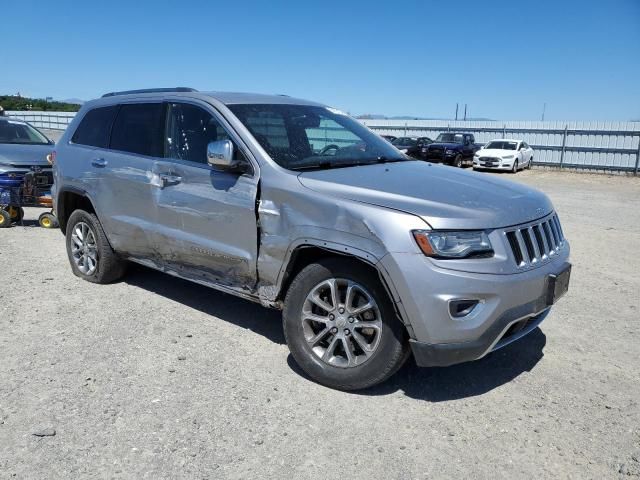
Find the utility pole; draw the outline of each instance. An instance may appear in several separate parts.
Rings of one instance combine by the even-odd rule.
[[[541,120],[544,121],[545,119],[546,106],[546,102],[544,102],[543,107],[542,115]]]
[[[455,119],[457,122],[458,118],[458,110],[459,106],[457,102],[456,104]]]
[[[466,121],[467,117],[467,105],[465,102],[464,117],[464,121]]]

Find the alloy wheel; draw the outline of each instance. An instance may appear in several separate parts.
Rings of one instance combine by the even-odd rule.
[[[349,368],[361,365],[372,357],[379,346],[383,326],[380,311],[372,295],[361,285],[351,280],[340,278],[330,278],[316,285],[307,296],[302,307],[301,319],[305,340],[315,355],[324,362],[335,367]]]
[[[87,276],[91,275],[96,271],[98,264],[98,255],[96,242],[94,233],[90,226],[84,222],[79,222],[74,225],[71,237],[72,247],[72,256],[75,264],[79,271]]]

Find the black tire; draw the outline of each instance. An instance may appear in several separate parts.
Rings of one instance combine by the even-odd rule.
[[[19,222],[24,218],[24,210],[22,207],[11,205],[8,206],[3,209],[6,210],[9,214],[12,222],[18,223]]]
[[[462,156],[459,153],[455,158],[453,165],[458,168],[462,168],[463,166]]]
[[[11,218],[10,213],[3,209],[0,209],[0,228],[9,228],[11,225]]]
[[[295,277],[286,295],[283,313],[283,325],[286,340],[294,360],[312,379],[328,387],[347,391],[367,388],[386,380],[400,368],[409,356],[408,336],[405,327],[398,318],[386,291],[377,277],[368,269],[356,261],[335,258],[321,261],[307,266]],[[313,351],[305,338],[301,317],[303,306],[308,294],[320,283],[331,278],[351,280],[366,288],[378,307],[382,326],[378,345],[372,355],[361,364],[347,368],[331,365],[323,360]]]
[[[108,241],[101,225],[96,215],[82,210],[75,210],[71,215],[67,223],[66,236],[66,247],[69,260],[73,273],[77,276],[92,283],[105,284],[111,283],[120,279],[125,273],[127,264],[111,247]],[[94,272],[88,274],[82,272],[74,259],[72,249],[74,228],[81,222],[89,226],[95,238],[95,248],[97,255],[97,265]]]
[[[511,170],[512,175],[513,174],[517,173],[518,169],[518,161],[517,158],[514,162],[513,166]]]
[[[526,168],[529,170],[531,169],[533,161],[533,157],[532,156],[529,160],[529,161]]]
[[[40,215],[38,219],[39,225],[44,228],[50,229],[59,228],[59,224],[57,219],[54,214],[47,212]]]

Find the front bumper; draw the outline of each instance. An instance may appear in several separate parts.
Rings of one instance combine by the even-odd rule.
[[[500,170],[512,170],[515,159],[489,162],[484,162],[474,158],[473,163],[473,169]]]
[[[566,267],[569,255],[568,241],[553,260],[537,268],[514,274],[479,274],[440,268],[428,258],[420,254],[388,254],[379,262],[388,276],[387,283],[393,283],[397,306],[409,328],[411,336],[411,346],[419,366],[445,366],[481,358],[491,351],[506,345],[527,334],[543,321],[551,309],[547,302],[549,275],[557,274]],[[456,319],[451,315],[449,305],[451,300],[475,299],[479,303],[468,315]]]
[[[505,346],[523,337],[535,329],[546,318],[550,311],[548,306],[540,313],[535,313],[539,307],[535,301],[531,304],[516,308],[502,315],[480,338],[468,342],[437,344],[424,343],[411,339],[410,345],[417,364],[422,367],[447,366],[479,359],[489,353]]]

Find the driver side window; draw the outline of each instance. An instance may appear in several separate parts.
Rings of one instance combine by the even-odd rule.
[[[198,163],[207,164],[207,146],[210,142],[231,139],[226,131],[214,116],[200,107],[191,104],[169,103],[168,110],[165,139],[164,138],[165,157]],[[239,149],[234,145],[235,156],[241,155]]]

